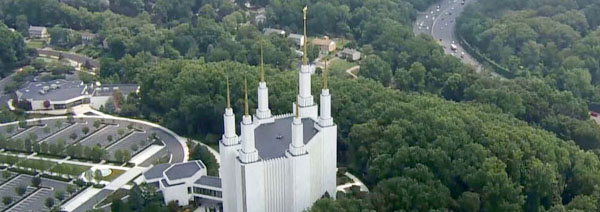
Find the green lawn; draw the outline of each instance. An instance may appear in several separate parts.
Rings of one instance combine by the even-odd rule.
[[[39,40],[32,40],[28,42],[27,45],[28,48],[42,48],[43,46],[43,41]]]
[[[345,71],[350,68],[357,65],[356,63],[346,61],[346,60],[341,59],[337,59],[335,60],[329,64],[328,68],[329,68],[330,75],[332,75],[340,77],[349,77],[346,75],[348,75]]]
[[[102,178],[102,180],[107,181],[111,181],[115,179],[127,171],[119,169],[111,169],[111,174],[107,176]]]
[[[65,174],[71,176],[78,176],[89,169],[91,167],[82,165],[78,165],[63,163],[53,167],[50,171],[54,173],[60,173]]]

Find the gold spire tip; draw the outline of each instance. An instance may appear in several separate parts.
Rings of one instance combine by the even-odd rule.
[[[260,58],[261,56],[260,61],[260,82],[265,82],[264,72],[264,68],[263,51],[263,47],[261,43],[260,50]]]
[[[323,89],[327,89],[328,87],[328,70],[327,65],[328,61],[326,56],[325,58],[325,66],[324,70],[322,74],[323,74]]]
[[[227,108],[229,108],[230,110],[231,106],[230,93],[230,88],[229,79],[227,76],[226,80],[227,88]]]
[[[303,60],[303,65],[307,65],[307,38],[308,40],[307,33],[307,7],[306,5],[303,9],[303,15],[304,33],[303,50],[303,57],[302,62]]]
[[[247,81],[245,77],[244,79],[244,86],[245,96],[244,101],[245,111],[245,115],[248,116],[249,116],[248,101],[248,96]]]

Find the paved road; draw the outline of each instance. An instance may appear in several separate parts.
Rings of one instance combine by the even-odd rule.
[[[450,54],[460,59],[464,63],[469,64],[476,68],[478,74],[484,67],[463,49],[459,41],[455,35],[456,19],[462,12],[466,5],[476,1],[477,0],[466,0],[464,5],[462,4],[462,0],[444,0],[433,5],[418,16],[413,26],[413,30],[417,34],[423,33],[428,34],[435,38],[444,48],[445,54]],[[458,48],[454,52],[451,48],[452,43]]]
[[[61,54],[66,58],[77,62],[84,65],[87,60],[93,68],[100,68],[100,63],[96,60],[80,55],[72,53],[56,51],[55,50],[43,49],[37,49],[39,55],[40,54],[58,57]]]

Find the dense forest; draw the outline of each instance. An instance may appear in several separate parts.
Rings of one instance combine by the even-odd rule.
[[[100,60],[99,81],[111,83],[140,83],[141,93],[123,103],[120,115],[145,119],[159,123],[183,135],[214,144],[222,132],[222,115],[225,105],[225,78],[232,80],[234,109],[239,116],[242,108],[241,81],[248,77],[250,90],[256,88],[258,53],[261,45],[264,49],[270,103],[274,114],[291,112],[297,85],[296,67],[298,60],[291,49],[293,44],[278,36],[264,36],[262,27],[281,28],[294,33],[301,32],[301,7],[309,5],[309,35],[315,36],[325,35],[348,39],[346,46],[360,49],[365,57],[361,62],[360,79],[354,80],[332,76],[330,86],[333,96],[333,114],[339,130],[339,167],[346,167],[364,181],[373,192],[367,194],[358,192],[338,195],[338,200],[323,199],[313,207],[312,211],[448,211],[596,211],[600,203],[600,162],[596,153],[600,147],[600,132],[597,125],[588,119],[588,107],[597,103],[598,41],[598,4],[592,1],[503,1],[483,0],[468,9],[465,17],[459,21],[461,35],[489,57],[515,71],[508,79],[500,80],[478,74],[455,58],[444,54],[443,50],[430,36],[414,36],[411,24],[418,12],[437,0],[251,0],[252,4],[265,6],[267,22],[256,24],[251,10],[225,0],[72,0],[61,3],[54,0],[0,0],[0,20],[24,34],[29,24],[52,27],[50,32],[68,39],[75,30],[98,33],[97,46],[105,39],[109,48],[93,48],[86,53]],[[523,52],[527,43],[536,48],[530,62]],[[522,21],[531,29],[523,31],[507,23]],[[319,76],[313,76],[313,95],[319,91]],[[20,35],[12,33],[18,39],[13,46],[23,45]],[[567,26],[576,33],[560,33],[551,30],[568,30]],[[526,40],[513,37],[527,32]],[[250,96],[250,108],[255,106],[255,97]],[[0,45],[11,43],[0,37]],[[71,44],[65,42],[59,44],[68,49]],[[6,31],[0,23],[0,34]]]
[[[0,51],[0,76],[5,76],[12,72],[12,69],[26,63],[27,51],[25,47],[25,43],[23,42],[23,38],[20,34],[16,32],[12,32],[6,25],[0,22],[0,49],[3,51]]]

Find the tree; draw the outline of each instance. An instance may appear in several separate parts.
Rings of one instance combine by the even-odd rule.
[[[44,133],[49,134],[51,131],[50,127],[47,126],[43,128]]]
[[[19,195],[19,196],[23,196],[26,192],[26,187],[22,185],[18,185],[20,186],[15,187],[15,193]]]
[[[98,169],[97,168],[94,172],[94,178],[96,181],[96,183],[100,183],[100,181],[103,177],[101,171]]]
[[[358,75],[378,81],[387,86],[391,82],[392,73],[389,64],[376,55],[370,55],[366,57],[361,61],[361,68]]]
[[[120,129],[119,127],[118,132],[119,137],[122,137],[125,132],[125,130],[121,128]]]
[[[73,185],[69,184],[66,189],[67,192],[71,195],[76,192],[77,188]]]
[[[54,206],[55,202],[54,198],[50,197],[49,197],[45,199],[44,204],[46,207],[50,209],[51,208]]]
[[[54,125],[56,129],[60,129],[62,126],[62,121],[58,120],[56,120]]]
[[[18,123],[19,128],[25,129],[28,126],[27,121],[23,120],[20,120]]]
[[[67,120],[69,123],[73,123],[74,119],[72,114],[68,114],[67,116]]]
[[[132,144],[130,148],[133,152],[137,152],[138,148],[138,145],[136,144]]]
[[[114,157],[116,161],[123,162],[124,162],[123,159],[123,152],[119,149],[115,151],[113,155],[115,155],[112,157]]]
[[[95,120],[93,123],[94,128],[97,129],[100,127],[101,123],[101,121],[99,120]]]
[[[11,204],[13,200],[12,196],[10,196],[6,195],[8,196],[3,196],[2,201],[5,206],[6,204],[6,206]]]
[[[58,190],[54,192],[54,197],[61,202],[65,199],[65,191],[59,190]]]
[[[33,177],[31,181],[31,185],[34,187],[39,187],[41,183],[41,178],[39,177]]]
[[[127,150],[123,150],[123,156],[122,161],[125,162],[129,161],[131,158],[132,157],[130,152]]]
[[[8,179],[10,176],[11,178],[11,176],[10,172],[4,171],[2,173],[2,178],[4,179]]]
[[[82,128],[82,131],[84,135],[87,135],[88,134],[90,130],[89,127],[86,126]]]
[[[6,132],[8,133],[12,133],[14,130],[14,125],[7,125],[6,128]]]
[[[77,135],[74,131],[69,137],[73,140],[76,140],[78,136]]]
[[[113,138],[113,136],[112,135],[108,135],[107,137],[107,141],[110,142],[112,142]]]

